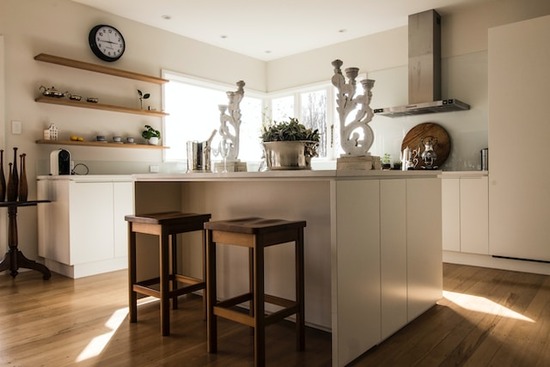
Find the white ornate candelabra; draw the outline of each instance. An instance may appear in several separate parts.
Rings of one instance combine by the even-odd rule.
[[[236,161],[239,153],[239,148],[241,116],[240,103],[244,95],[244,90],[245,82],[241,80],[236,83],[238,88],[237,91],[227,91],[226,93],[229,101],[229,105],[220,105],[218,106],[220,113],[220,124],[219,133],[221,136],[222,145],[229,143],[229,150],[226,159],[229,161]]]
[[[338,168],[367,169],[378,168],[380,161],[379,157],[371,157],[369,151],[374,141],[374,134],[369,124],[374,115],[370,105],[372,97],[372,91],[375,81],[370,79],[365,79],[360,81],[364,93],[356,96],[356,79],[360,69],[355,67],[345,68],[346,77],[342,74],[341,67],[344,63],[338,59],[332,62],[334,69],[334,74],[331,80],[333,85],[337,88],[338,92],[336,98],[337,110],[340,123],[340,143],[342,148],[345,152],[339,160]],[[348,116],[354,111],[356,111],[355,115],[350,122]],[[350,160],[353,157],[365,157],[367,158]],[[348,82],[345,81],[347,76]]]

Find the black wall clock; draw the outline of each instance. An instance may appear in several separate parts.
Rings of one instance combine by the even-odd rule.
[[[118,60],[123,54],[125,50],[125,41],[122,33],[112,26],[103,24],[94,26],[90,31],[89,36],[89,44],[94,54],[99,58],[105,61],[112,62]]]

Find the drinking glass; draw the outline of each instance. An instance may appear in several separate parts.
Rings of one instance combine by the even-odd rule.
[[[226,139],[222,139],[219,144],[219,147],[218,151],[221,156],[223,160],[223,169],[222,173],[227,173],[227,158],[232,147],[232,143],[228,140]]]

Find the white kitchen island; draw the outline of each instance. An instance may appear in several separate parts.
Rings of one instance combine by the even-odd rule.
[[[135,175],[135,214],[168,210],[176,210],[212,213],[212,220],[254,216],[306,220],[305,241],[306,323],[332,332],[333,366],[344,366],[433,306],[442,295],[441,184],[438,171],[280,171],[276,172],[262,172],[170,174],[151,174]],[[266,292],[292,298],[294,290],[293,250],[291,246],[278,246],[266,252]],[[219,296],[225,298],[245,290],[247,286],[246,253],[241,253],[239,248],[229,247],[218,252]],[[184,253],[183,267],[192,273],[200,270],[200,246]]]

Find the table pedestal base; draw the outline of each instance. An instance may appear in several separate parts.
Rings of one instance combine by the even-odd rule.
[[[12,277],[17,276],[19,268],[26,268],[36,270],[43,274],[43,279],[47,280],[51,277],[51,273],[47,267],[32,260],[27,259],[18,248],[17,212],[18,207],[22,207],[35,206],[39,203],[49,202],[49,200],[33,200],[35,201],[13,202],[0,202],[0,207],[8,207],[8,243],[9,249],[4,258],[0,263],[0,272],[7,270],[9,270]]]
[[[47,267],[35,261],[27,259],[20,250],[13,250],[11,249],[5,254],[4,259],[0,263],[0,272],[7,270],[10,270],[10,275],[13,277],[17,276],[19,268],[25,268],[35,270],[41,272],[43,275],[43,279],[47,280],[51,277],[51,273]]]

